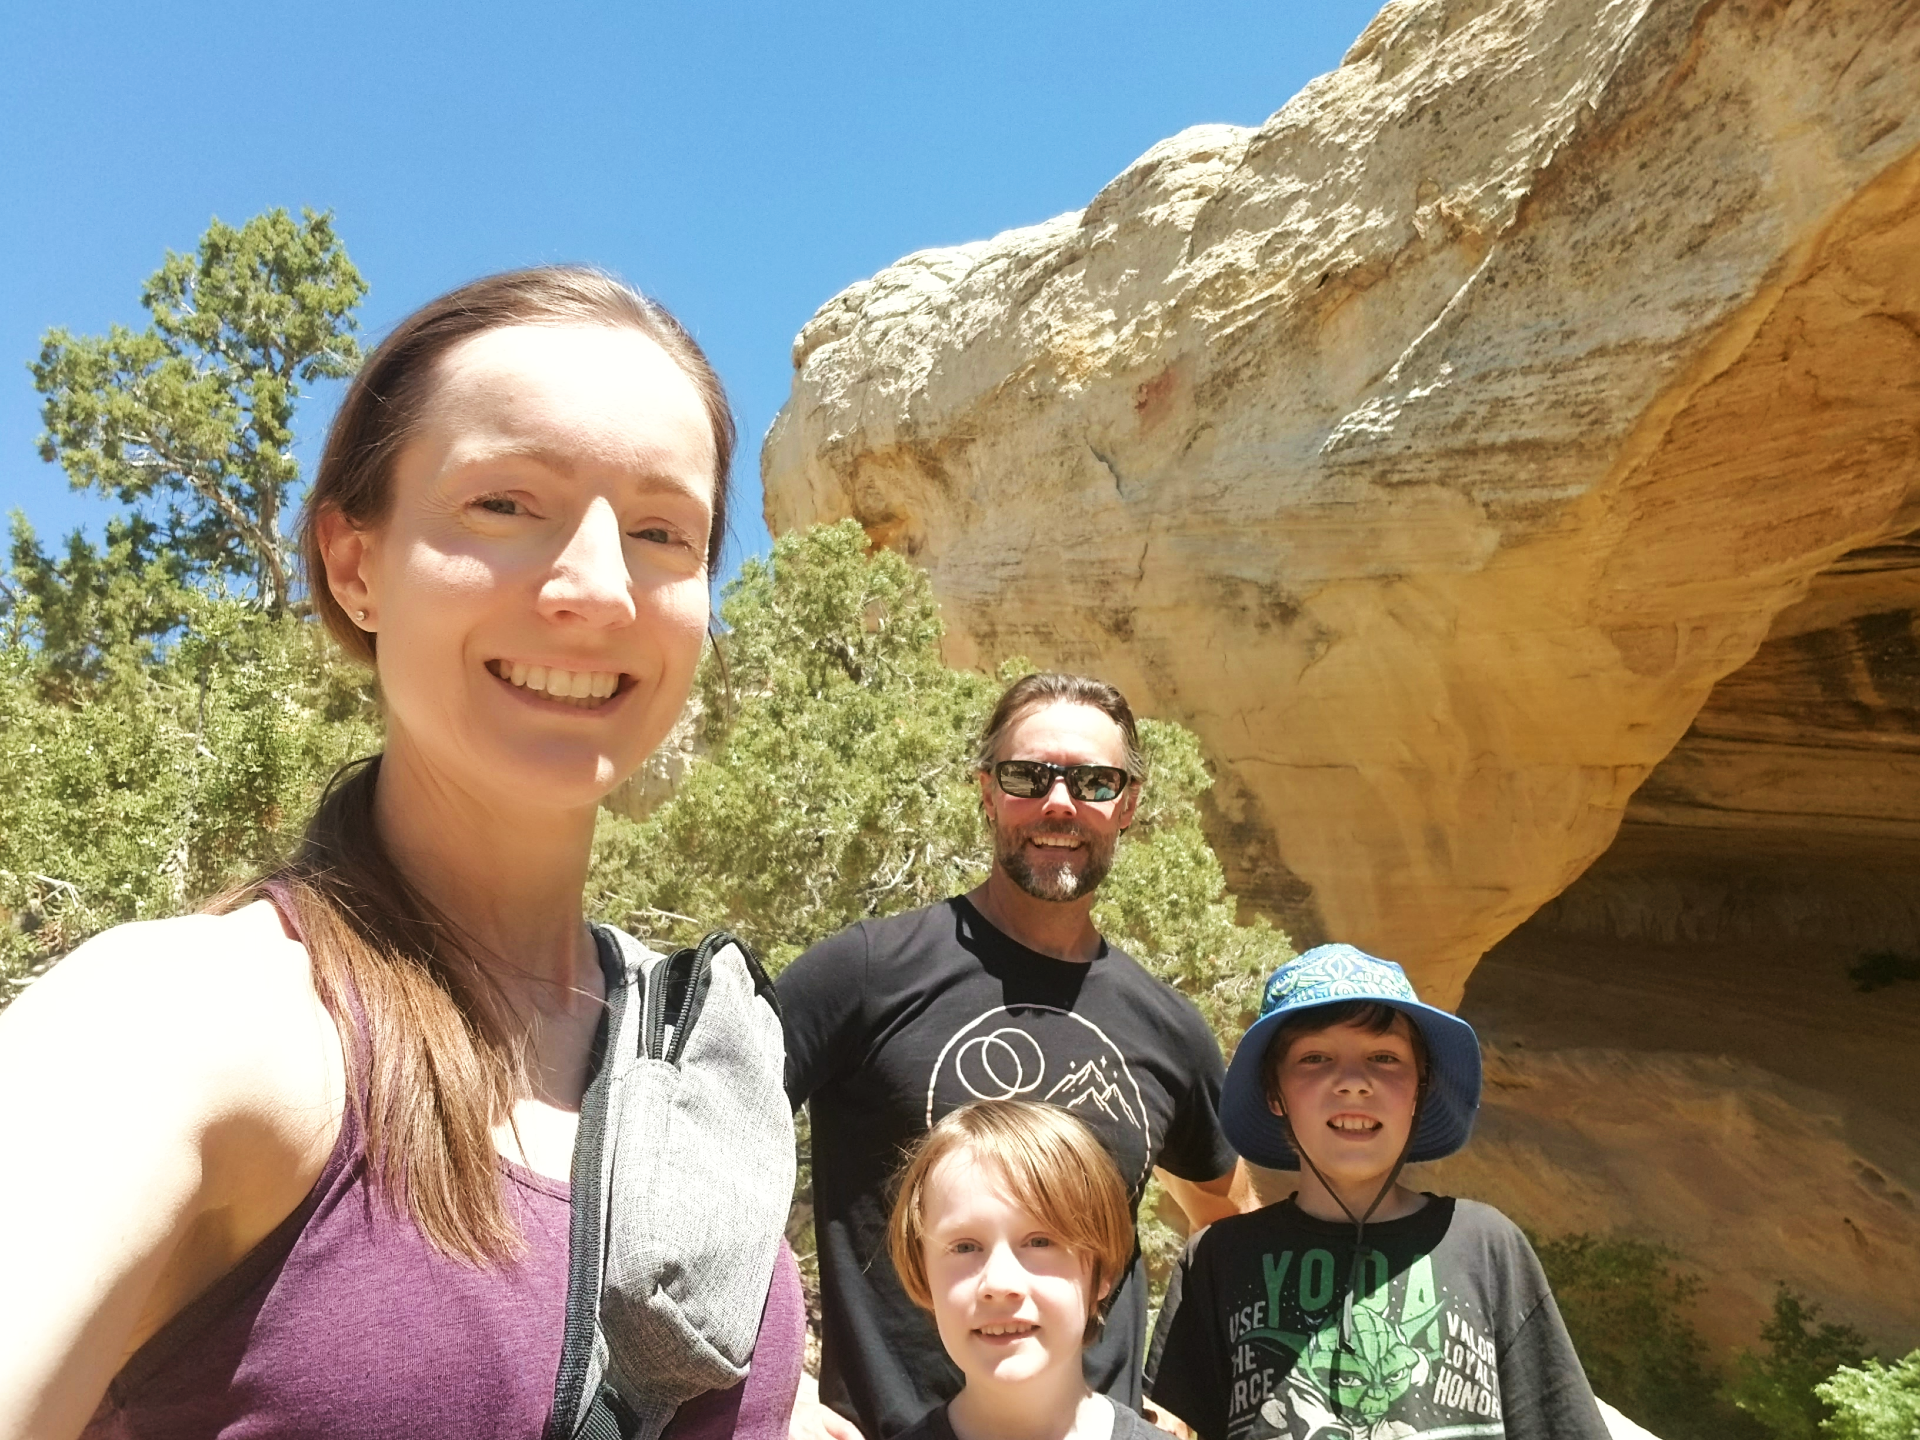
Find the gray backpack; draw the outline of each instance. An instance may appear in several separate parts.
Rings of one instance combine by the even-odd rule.
[[[747,946],[722,932],[664,958],[619,931],[595,926],[610,1002],[596,1047],[596,1072],[583,1099],[572,1169],[572,1226],[565,1333],[546,1440],[654,1440],[686,1399],[737,1384],[748,1372],[796,1173],[793,1128],[784,1088],[784,1044],[774,987]]]

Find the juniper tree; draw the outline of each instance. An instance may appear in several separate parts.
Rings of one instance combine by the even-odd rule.
[[[73,487],[97,490],[145,516],[165,548],[202,580],[238,582],[270,614],[284,613],[293,600],[293,560],[285,523],[300,473],[293,451],[295,412],[307,386],[350,375],[360,362],[355,310],[367,289],[336,234],[329,214],[305,211],[299,221],[278,208],[233,227],[214,219],[193,254],[169,254],[140,292],[151,323],[139,331],[115,324],[105,336],[77,336],[62,328],[48,332],[31,373],[43,398],[41,456],[64,467]]]

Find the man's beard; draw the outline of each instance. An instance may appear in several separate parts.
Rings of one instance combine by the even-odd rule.
[[[1076,826],[1035,826],[1022,829],[996,828],[996,862],[1014,883],[1029,896],[1048,902],[1069,902],[1095,890],[1111,869],[1115,845],[1114,836],[1100,838]],[[1081,841],[1083,849],[1052,851],[1030,847],[1024,842],[1036,836],[1065,836]]]

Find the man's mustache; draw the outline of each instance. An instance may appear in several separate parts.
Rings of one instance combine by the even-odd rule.
[[[1027,826],[1017,833],[1023,838],[1032,838],[1042,836],[1061,838],[1068,838],[1085,841],[1089,838],[1085,828],[1072,824],[1061,825],[1060,824]]]

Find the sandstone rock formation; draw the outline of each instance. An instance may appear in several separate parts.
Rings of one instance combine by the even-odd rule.
[[[1154,147],[1079,213],[972,245],[911,256],[827,303],[796,340],[794,389],[762,459],[771,528],[851,515],[931,571],[959,661],[1031,660],[1098,671],[1201,734],[1221,779],[1214,835],[1238,892],[1307,941],[1337,935],[1405,960],[1431,999],[1456,1002],[1478,957],[1605,852],[1642,782],[1700,719],[1635,821],[1666,837],[1743,827],[1790,836],[1844,771],[1847,799],[1828,834],[1909,841],[1920,818],[1920,708],[1873,661],[1915,606],[1909,537],[1920,524],[1920,15],[1913,0],[1395,0],[1344,60],[1258,129],[1201,126]],[[1853,716],[1844,746],[1807,733],[1795,696]],[[1701,715],[1710,692],[1761,650],[1760,668]]]
[[[1488,1083],[1473,1145],[1457,1157],[1415,1170],[1413,1184],[1488,1198],[1540,1235],[1626,1233],[1669,1245],[1708,1286],[1692,1317],[1718,1354],[1755,1344],[1781,1281],[1897,1356],[1920,1346],[1920,1049],[1920,984],[1861,994],[1846,979],[1850,947],[1802,940],[1638,943],[1569,936],[1539,916],[1489,953],[1472,978],[1462,1009],[1486,1042]]]

